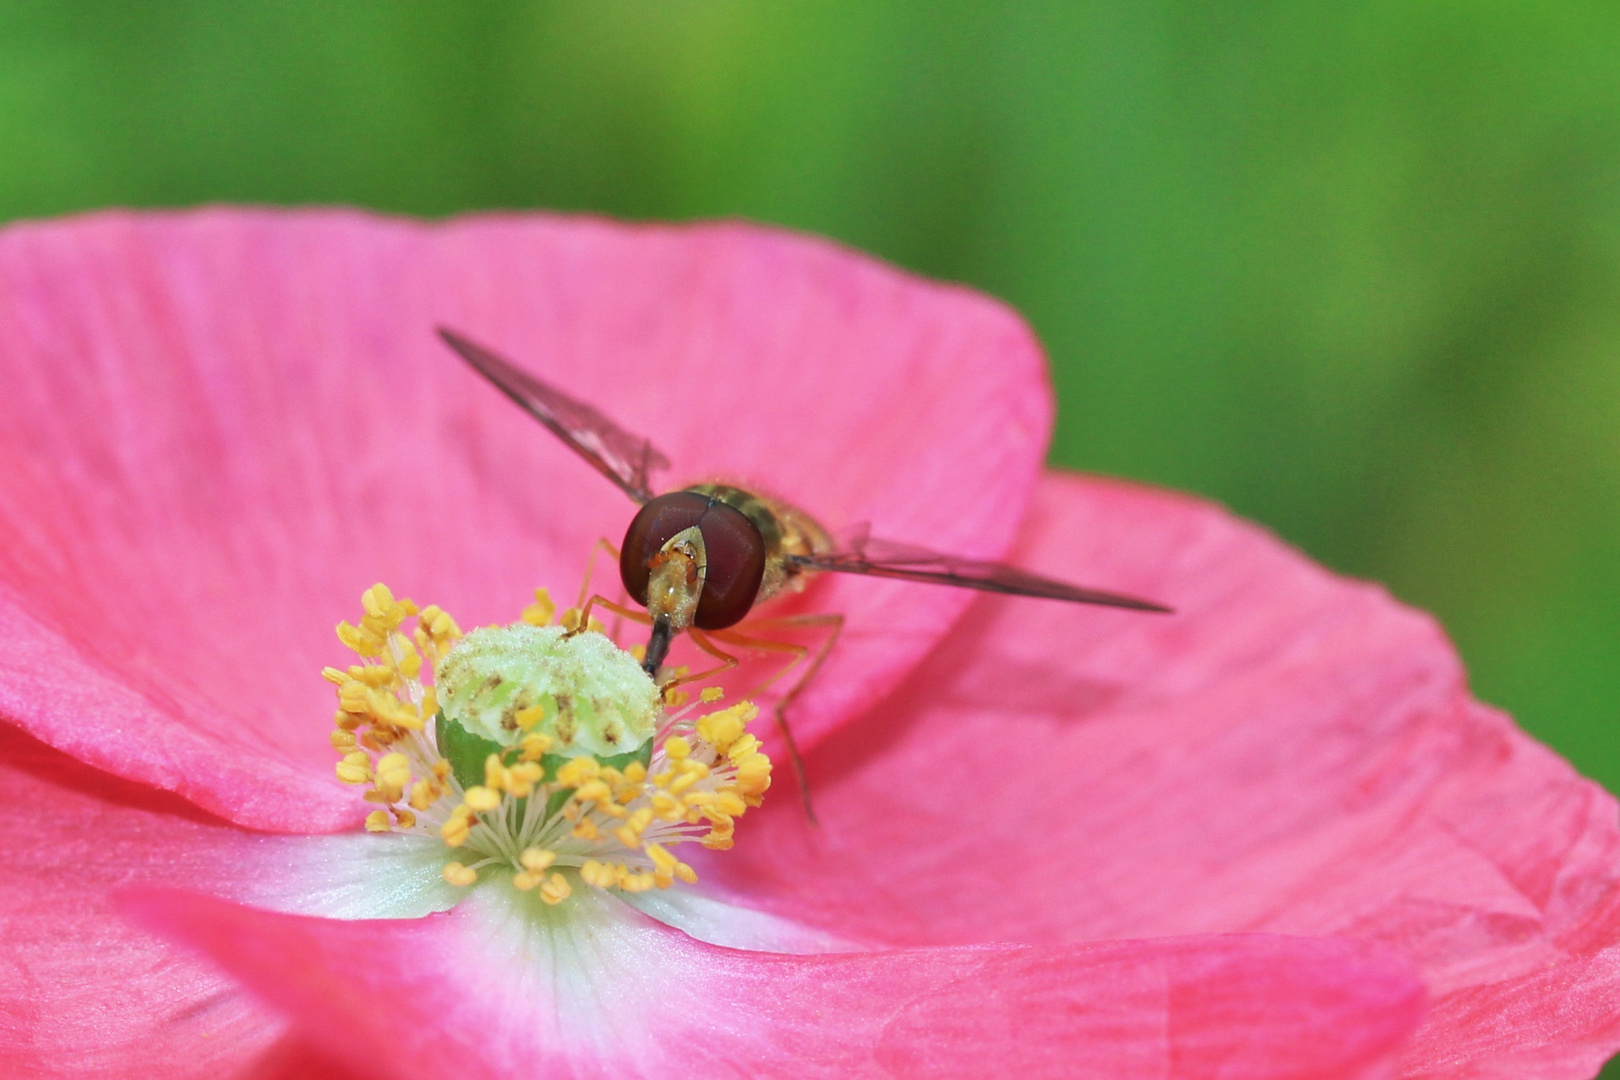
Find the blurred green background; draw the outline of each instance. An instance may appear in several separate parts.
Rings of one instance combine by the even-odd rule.
[[[1620,791],[1620,53],[1620,8],[1610,0],[1356,0],[1342,4],[1282,4],[1259,0],[757,3],[610,0],[516,3],[195,2],[158,4],[12,0],[0,7],[0,218],[57,214],[90,207],[233,201],[349,203],[430,216],[475,207],[553,207],[659,219],[738,215],[831,235],[927,274],[962,280],[1005,298],[1029,317],[1050,349],[1062,406],[1053,461],[1204,492],[1271,526],[1333,568],[1386,581],[1401,598],[1438,612],[1458,640],[1482,697],[1505,706],[1588,773]]]

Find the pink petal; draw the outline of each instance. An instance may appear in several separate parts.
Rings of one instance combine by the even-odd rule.
[[[329,1056],[311,1047],[303,1040],[290,1036],[246,1068],[236,1080],[387,1080],[370,1071],[357,1071],[335,1061]]]
[[[86,762],[171,790],[243,824],[294,831],[338,828],[359,812],[351,793],[335,784],[323,733],[332,704],[318,668],[344,659],[331,631],[372,581],[450,608],[465,625],[514,619],[536,584],[571,596],[594,538],[618,538],[633,509],[621,495],[454,359],[431,332],[442,322],[495,346],[661,444],[677,465],[671,481],[723,474],[787,493],[836,528],[870,520],[878,533],[994,557],[1010,542],[1044,448],[1051,408],[1037,346],[1007,310],[962,290],[918,281],[823,242],[735,224],[672,228],[541,217],[487,217],[430,225],[333,212],[212,211],[181,215],[103,215],[0,233],[0,384],[7,386],[0,435],[0,712]],[[891,687],[966,604],[958,592],[855,579],[818,584],[810,606],[848,614],[847,643],[805,707],[807,743]]]
[[[197,811],[175,797],[97,773],[11,728],[0,724],[0,812],[7,824],[6,858],[0,866],[0,1077],[161,1078],[229,1076],[275,1043],[285,1025],[239,993],[233,983],[174,947],[126,925],[115,913],[107,895],[109,886],[143,882],[225,887],[246,870],[254,838]]]
[[[488,1076],[1039,1076],[1326,1078],[1378,1075],[1422,1013],[1422,991],[1403,960],[1386,950],[1348,941],[1253,937],[1188,939],[1039,948],[996,946],[806,957],[732,951],[698,943],[606,899],[614,914],[573,913],[589,930],[515,932],[473,904],[413,922],[344,923],[272,914],[196,895],[162,890],[127,895],[125,908],[142,923],[202,950],[299,1023],[314,1045],[351,1064],[398,1077]]]
[[[1380,588],[1333,577],[1258,530],[1205,503],[1118,483],[1053,475],[1042,487],[1016,557],[1029,567],[1157,597],[1178,607],[1175,617],[1153,617],[986,598],[888,704],[822,746],[810,761],[823,827],[809,831],[790,805],[771,805],[740,829],[738,849],[702,865],[704,878],[782,916],[889,946],[947,945],[995,939],[1055,943],[1156,935],[1258,931],[1374,938],[1397,946],[1421,965],[1436,1008],[1412,1047],[1407,1076],[1588,1076],[1620,1041],[1620,835],[1614,800],[1497,713],[1473,701],[1454,651],[1432,619],[1393,603]]]

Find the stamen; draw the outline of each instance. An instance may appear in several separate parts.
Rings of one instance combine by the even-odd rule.
[[[522,618],[525,622],[535,626],[548,626],[556,609],[556,605],[545,588],[536,588],[535,593],[535,601],[522,611]]]
[[[578,882],[596,888],[636,892],[697,881],[696,872],[669,849],[690,840],[716,850],[731,847],[737,818],[760,803],[770,783],[771,764],[745,729],[759,710],[747,701],[695,718],[675,693],[665,701],[632,652],[621,650],[601,634],[596,619],[579,631],[580,613],[572,608],[554,625],[555,606],[542,588],[517,623],[462,634],[452,617],[436,606],[421,608],[378,585],[364,592],[359,625],[339,623],[338,636],[363,662],[322,671],[339,698],[331,740],[341,781],[366,788],[364,799],[380,806],[365,818],[368,832],[398,831],[440,838],[457,859],[444,863],[443,878],[456,887],[470,887],[490,868],[520,891],[533,891],[547,904],[563,903]],[[705,687],[697,696],[704,705],[721,700],[719,687]]]

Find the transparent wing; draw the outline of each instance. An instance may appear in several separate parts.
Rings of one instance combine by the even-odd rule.
[[[442,339],[476,370],[522,408],[527,411],[639,504],[647,502],[654,494],[649,483],[649,472],[669,467],[669,460],[645,438],[629,433],[589,405],[576,400],[526,372],[491,351],[442,326],[437,330]]]
[[[856,574],[962,587],[991,592],[1170,614],[1172,609],[1158,603],[1125,595],[1079,587],[1002,564],[964,558],[864,536],[864,530],[846,539],[842,550],[790,557],[791,561],[807,569]]]

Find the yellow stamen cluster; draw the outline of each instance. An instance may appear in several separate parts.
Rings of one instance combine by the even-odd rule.
[[[397,805],[410,790],[410,805],[420,811],[447,792],[448,765],[440,768],[432,761],[419,761],[421,779],[413,782],[412,742],[418,744],[437,707],[432,690],[420,681],[424,658],[435,664],[461,634],[453,618],[434,605],[421,610],[411,600],[397,600],[386,586],[378,583],[362,595],[363,618],[358,626],[343,621],[337,628],[338,638],[366,662],[345,669],[326,668],[322,675],[337,688],[338,707],[330,743],[341,756],[335,772],[344,783],[370,786],[364,798],[390,807],[369,814],[365,824],[370,831],[387,831],[395,824],[404,829],[415,825],[415,813]],[[417,619],[412,638],[407,638],[400,628],[411,617]]]
[[[571,878],[592,887],[636,892],[697,881],[696,871],[668,851],[677,842],[696,841],[713,850],[731,847],[737,818],[760,804],[771,779],[771,763],[745,728],[759,710],[748,701],[693,719],[683,709],[665,718],[639,760],[604,762],[590,755],[566,757],[550,735],[537,729],[546,710],[537,705],[507,713],[508,743],[483,761],[481,783],[471,782],[466,761],[453,767],[440,753],[434,726],[441,722],[433,688],[422,683],[424,659],[435,669],[461,635],[453,619],[436,607],[420,609],[377,584],[362,597],[365,614],[358,626],[340,623],[337,635],[367,662],[323,673],[338,688],[339,708],[331,743],[341,756],[337,769],[340,780],[368,787],[364,798],[386,807],[367,815],[366,829],[436,836],[459,855],[442,870],[447,883],[470,887],[485,868],[503,869],[518,890],[535,892],[546,904],[559,904],[572,893]],[[556,610],[545,590],[537,590],[535,602],[523,611],[524,623],[544,627]],[[705,705],[720,700],[719,688],[709,687],[698,696]],[[412,616],[418,620],[409,638],[403,627]]]

